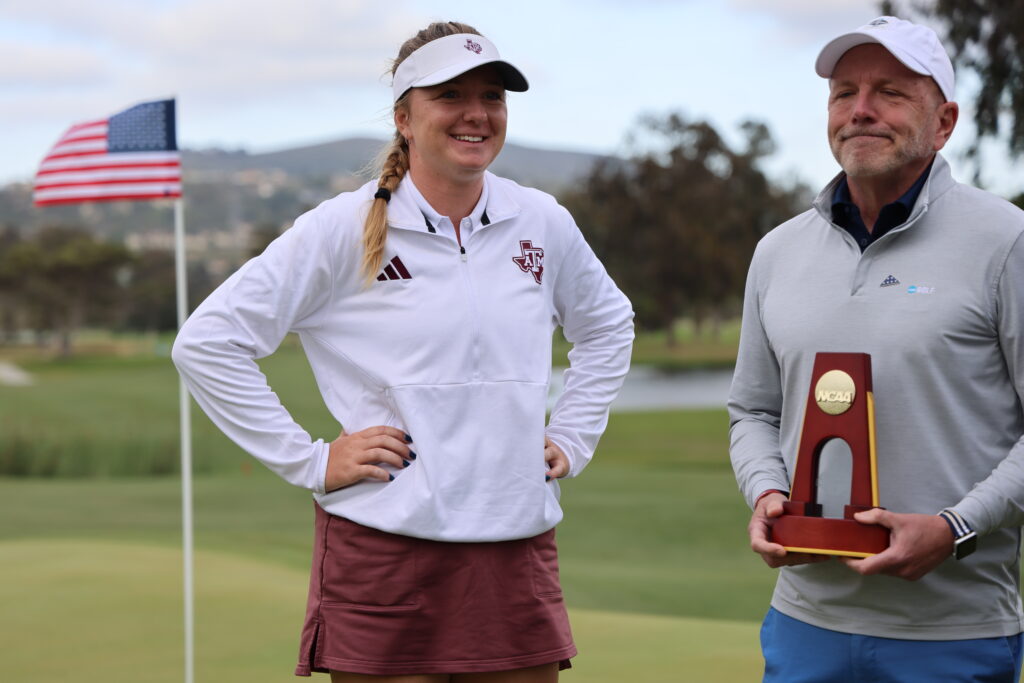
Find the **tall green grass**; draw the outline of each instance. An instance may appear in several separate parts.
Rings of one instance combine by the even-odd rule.
[[[0,386],[0,475],[23,477],[100,477],[173,475],[179,472],[178,378],[170,358],[147,354],[127,357],[104,355],[86,356],[60,361],[31,361],[21,363],[34,379],[32,386]],[[295,344],[288,344],[262,363],[276,390],[308,429],[319,437],[334,438],[339,428],[325,410],[304,357]],[[193,405],[193,445],[198,454],[193,469],[199,474],[230,471],[239,468],[238,449]]]
[[[0,386],[0,476],[57,478],[163,476],[179,473],[178,378],[169,357],[150,352],[131,355],[92,354],[61,360],[23,358],[19,363],[34,377],[33,386]],[[292,414],[315,438],[334,439],[341,427],[326,411],[305,357],[295,339],[290,337],[277,353],[259,362],[275,391]],[[240,468],[239,452],[193,404],[194,471],[199,474],[231,472]],[[716,364],[732,353],[729,342],[715,345],[688,332],[689,343],[663,359],[667,363]],[[652,439],[676,439],[661,430],[644,427],[622,436],[623,445],[634,447],[636,457],[644,457],[643,450],[635,447]],[[637,346],[651,348],[637,354],[640,358],[655,359],[654,348],[670,353],[654,335],[641,335]],[[713,438],[720,441],[726,426],[716,422]],[[693,466],[692,445],[686,450]],[[156,345],[166,351],[166,341]]]

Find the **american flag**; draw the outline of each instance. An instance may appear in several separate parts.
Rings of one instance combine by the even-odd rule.
[[[75,124],[68,129],[43,159],[36,174],[33,199],[36,206],[87,201],[142,200],[180,197],[182,192],[180,157],[176,142],[175,101],[171,99],[139,104],[107,118]]]

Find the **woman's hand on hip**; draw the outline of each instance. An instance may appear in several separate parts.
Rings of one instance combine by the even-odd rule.
[[[547,468],[546,474],[547,480],[559,478],[563,477],[569,473],[570,467],[569,459],[561,449],[545,436],[544,445],[544,457]]]
[[[385,482],[392,480],[393,476],[378,464],[386,463],[398,469],[408,466],[410,461],[416,458],[416,454],[410,447],[411,437],[397,428],[385,426],[374,426],[349,435],[343,428],[338,437],[330,443],[329,456],[325,481],[325,491],[331,491],[348,486],[364,479],[374,479]]]

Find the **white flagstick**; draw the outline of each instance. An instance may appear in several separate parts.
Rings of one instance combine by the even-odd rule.
[[[179,377],[179,399],[182,499],[182,512],[184,597],[185,683],[192,683],[194,679],[193,538],[192,503],[191,428],[189,394],[183,378]],[[175,261],[178,328],[183,325],[187,316],[187,279],[183,203],[183,199],[179,198],[175,201]]]

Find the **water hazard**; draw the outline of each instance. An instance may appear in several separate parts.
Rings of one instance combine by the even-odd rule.
[[[612,406],[612,412],[631,412],[693,408],[725,408],[733,370],[692,371],[677,373],[665,373],[647,366],[637,366],[632,368],[627,376],[620,394]],[[552,407],[563,389],[563,368],[555,368],[552,372],[551,384],[549,389],[548,408]]]

